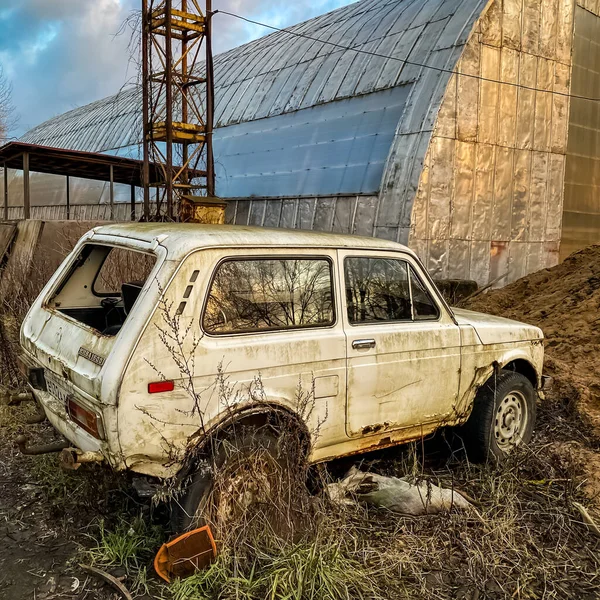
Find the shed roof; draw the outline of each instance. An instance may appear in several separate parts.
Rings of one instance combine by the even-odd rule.
[[[138,186],[142,186],[142,161],[112,155],[50,147],[21,142],[12,142],[0,147],[0,165],[13,169],[23,169],[23,156],[26,152],[29,156],[29,167],[30,171],[103,181],[108,181],[110,176],[110,167],[113,168],[113,182]],[[150,167],[150,177],[157,181],[159,166],[151,162]]]

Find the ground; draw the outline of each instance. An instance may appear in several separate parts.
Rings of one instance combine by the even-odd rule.
[[[25,426],[23,419],[35,409],[30,402],[15,406],[0,405],[0,542],[4,550],[0,558],[0,594],[4,600],[109,599],[119,597],[112,588],[80,569],[79,563],[94,564],[121,578],[134,597],[191,600],[198,598],[272,599],[429,598],[481,600],[485,598],[600,598],[600,537],[586,521],[580,506],[599,524],[600,382],[596,365],[600,350],[600,247],[592,247],[553,269],[541,271],[506,288],[471,298],[466,306],[539,324],[546,332],[547,371],[555,377],[555,388],[540,400],[538,422],[532,444],[513,455],[505,465],[469,465],[461,449],[460,439],[449,430],[425,442],[332,463],[327,476],[338,477],[352,464],[380,473],[422,479],[461,490],[473,501],[476,511],[409,518],[357,506],[343,509],[322,498],[311,499],[306,528],[292,540],[254,539],[244,541],[244,550],[221,547],[218,561],[209,571],[172,586],[164,586],[152,572],[151,557],[168,534],[161,526],[161,514],[136,497],[128,479],[99,467],[85,467],[74,473],[59,470],[55,456],[25,457],[17,453],[13,441],[18,432],[27,429],[37,443],[56,439],[48,424]]]

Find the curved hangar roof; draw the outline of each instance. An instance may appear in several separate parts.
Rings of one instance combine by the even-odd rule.
[[[449,77],[448,73],[423,68],[403,62],[424,63],[450,70],[454,68],[473,26],[485,4],[485,0],[364,0],[299,24],[288,30],[301,35],[277,32],[216,56],[216,130],[214,143],[217,168],[217,192],[224,197],[286,197],[379,193],[387,161],[393,169],[397,150],[391,150],[395,135],[431,130]],[[129,88],[118,94],[65,113],[30,130],[21,140],[44,145],[138,157],[141,134],[141,100],[139,88]]]

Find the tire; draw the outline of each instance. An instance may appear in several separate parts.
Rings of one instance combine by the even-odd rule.
[[[233,490],[249,490],[240,495],[245,501],[243,507],[235,498],[238,494],[229,494],[234,498],[232,511],[243,512],[252,508],[251,503],[266,504],[266,496],[281,486],[286,474],[291,473],[288,447],[282,443],[282,437],[266,426],[260,429],[251,428],[241,429],[224,439],[217,440],[211,456],[200,462],[182,496],[175,501],[172,508],[171,524],[175,533],[184,532],[209,524],[214,532],[228,527],[228,519],[240,518],[240,514],[229,514],[229,508],[225,508],[222,489]],[[256,500],[252,494],[260,496]],[[245,496],[251,497],[249,502]]]
[[[477,391],[471,415],[460,431],[469,459],[473,462],[502,461],[514,448],[531,440],[536,416],[536,392],[530,381],[522,374],[504,370],[493,376]]]

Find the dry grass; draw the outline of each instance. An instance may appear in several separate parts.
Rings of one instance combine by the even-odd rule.
[[[227,523],[228,535],[219,541],[219,558],[211,568],[169,587],[165,594],[176,600],[216,599],[257,600],[265,598],[305,600],[364,598],[376,599],[405,598],[474,599],[478,598],[579,599],[600,597],[600,539],[584,522],[574,503],[585,504],[595,519],[599,517],[583,490],[583,466],[562,453],[556,445],[554,431],[559,424],[564,437],[589,447],[599,443],[576,412],[554,399],[541,406],[538,430],[532,444],[514,453],[503,465],[475,465],[468,463],[456,445],[446,445],[440,440],[371,455],[359,460],[363,469],[398,475],[407,474],[468,493],[476,506],[477,513],[449,513],[418,517],[406,517],[355,505],[343,509],[324,498],[307,495],[299,505],[297,486],[293,504],[306,512],[292,535],[280,535],[272,528],[273,512],[289,511],[289,501],[277,490],[274,498],[261,497],[257,506],[238,515],[238,521]],[[238,498],[245,495],[244,487],[235,489]]]

